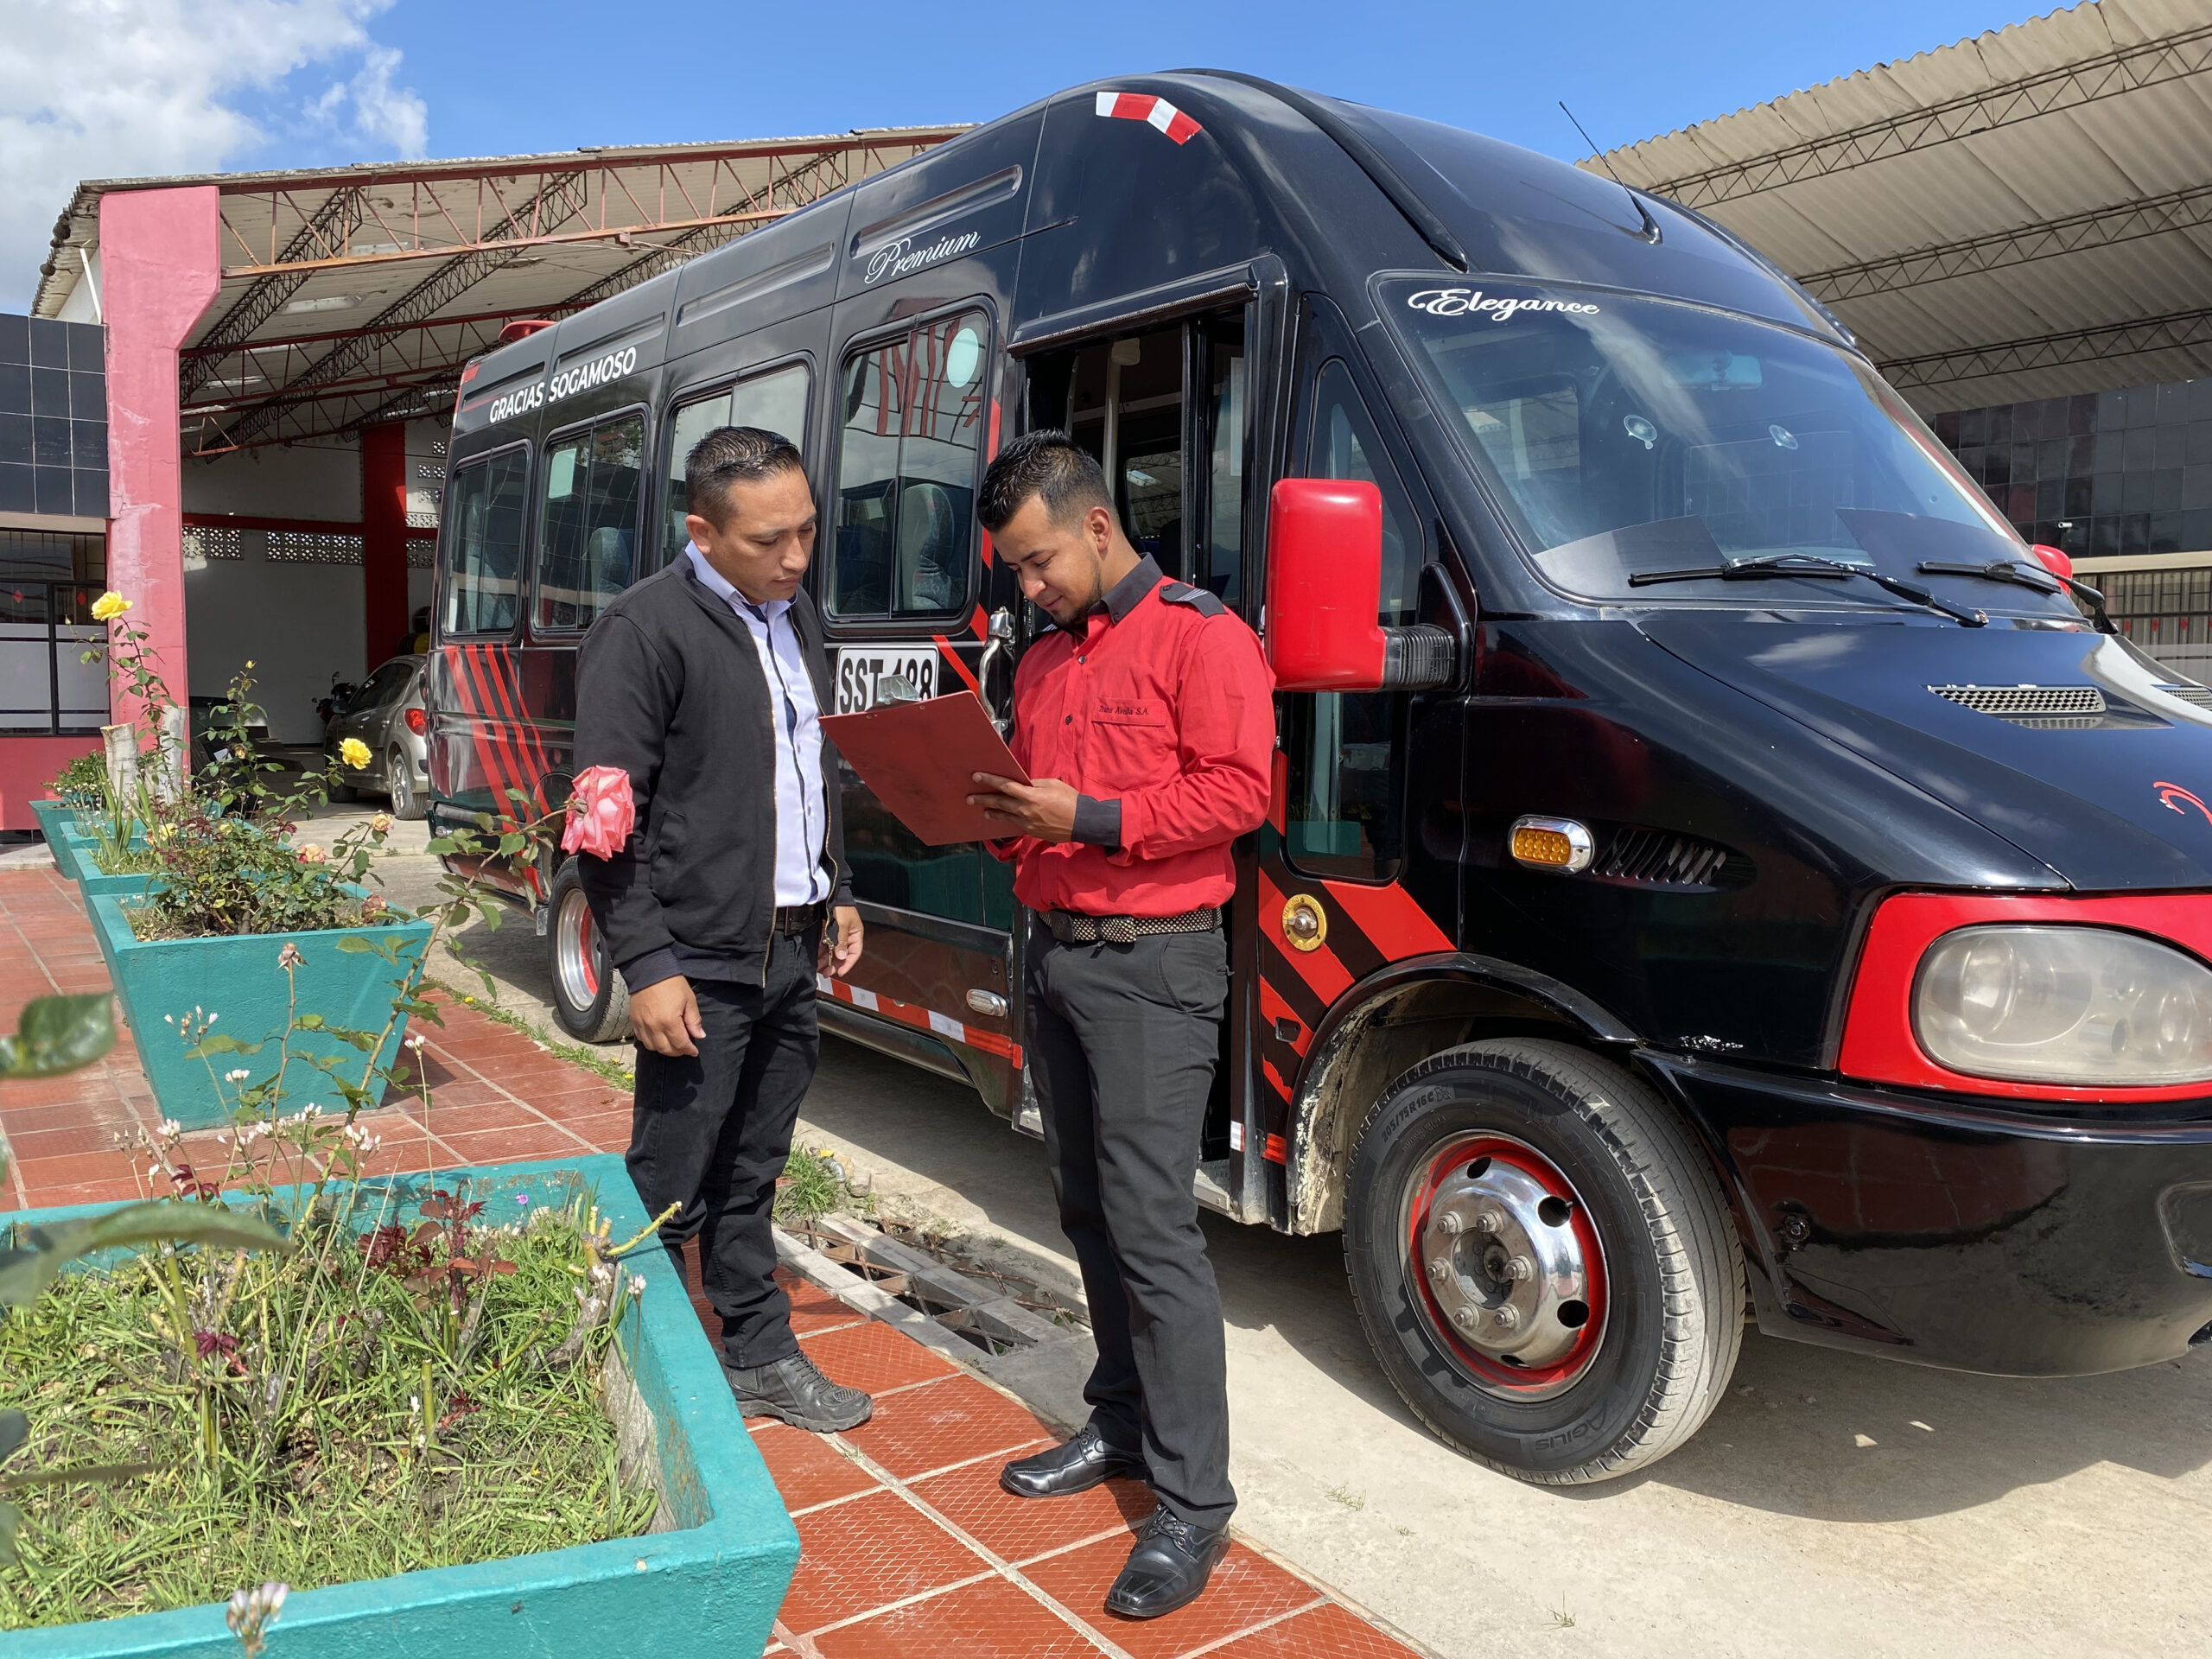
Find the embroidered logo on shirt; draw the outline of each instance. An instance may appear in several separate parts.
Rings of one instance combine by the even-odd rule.
[[[1129,699],[1101,698],[1095,718],[1106,722],[1154,726],[1165,724],[1165,717],[1159,705],[1150,702]]]

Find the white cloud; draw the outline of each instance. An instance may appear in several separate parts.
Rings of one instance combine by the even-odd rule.
[[[372,41],[365,26],[391,0],[6,0],[7,27],[0,32],[0,307],[17,309],[28,302],[54,224],[79,180],[213,172],[267,143],[272,135],[241,106],[242,96],[269,90],[301,68],[327,67],[334,77],[302,116],[318,148],[339,144],[348,160],[423,153],[428,115],[423,99],[395,83],[401,54]]]

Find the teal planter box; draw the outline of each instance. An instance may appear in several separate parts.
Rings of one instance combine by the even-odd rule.
[[[298,1014],[320,1015],[330,1025],[374,1033],[385,1027],[399,970],[378,953],[341,951],[337,943],[348,936],[398,938],[404,961],[419,961],[433,930],[428,920],[392,926],[147,942],[137,940],[122,911],[127,899],[115,894],[87,895],[87,908],[147,1075],[162,1113],[188,1130],[228,1125],[231,1114],[215,1077],[243,1065],[259,1080],[273,1071],[277,1041],[285,1030],[290,988],[278,958],[286,942],[296,945],[304,961],[297,971]],[[258,1054],[194,1058],[167,1020],[196,1008],[219,1017],[215,1029],[244,1043],[265,1045]],[[360,1050],[308,1030],[293,1035],[293,1052],[345,1058],[356,1077],[367,1058]],[[403,1017],[377,1055],[378,1065],[389,1066],[406,1031]]]
[[[663,1503],[647,1535],[292,1593],[268,1634],[268,1659],[415,1659],[444,1654],[503,1659],[575,1659],[575,1656],[650,1656],[652,1659],[735,1659],[763,1650],[799,1557],[799,1541],[772,1480],[743,1424],[718,1361],[664,1251],[649,1244],[623,1260],[647,1285],[621,1339],[625,1364],[607,1392],[637,1473],[660,1491]],[[16,1659],[238,1659],[219,1605],[0,1635],[0,1651]],[[556,1205],[588,1189],[621,1240],[649,1220],[617,1155],[372,1180],[404,1196],[405,1216],[436,1186],[467,1178],[473,1197],[501,1199],[518,1192]],[[117,1207],[96,1205],[10,1217],[33,1225]]]
[[[71,879],[81,884],[103,876],[95,861],[101,842],[99,836],[84,830],[73,817],[60,823],[58,835],[48,838],[58,866]],[[143,828],[134,825],[128,845],[135,849],[145,846]]]
[[[67,804],[56,798],[30,802],[30,808],[44,838],[51,847],[59,842],[63,825],[74,825],[74,813]],[[56,856],[59,862],[60,855],[57,849]]]

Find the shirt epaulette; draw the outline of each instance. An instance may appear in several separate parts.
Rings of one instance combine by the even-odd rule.
[[[1227,606],[1218,596],[1208,590],[1177,582],[1171,581],[1163,583],[1158,591],[1160,601],[1164,603],[1189,606],[1203,616],[1211,618],[1229,613]]]

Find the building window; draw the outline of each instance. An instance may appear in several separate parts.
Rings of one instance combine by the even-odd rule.
[[[2083,558],[2212,551],[2212,377],[2190,380],[1947,413],[1935,417],[1936,432],[2022,537]]]
[[[957,613],[968,601],[976,543],[972,505],[987,407],[988,321],[979,311],[923,325],[892,340],[880,342],[849,359],[843,374],[836,503],[828,587],[830,611],[842,620]]]

